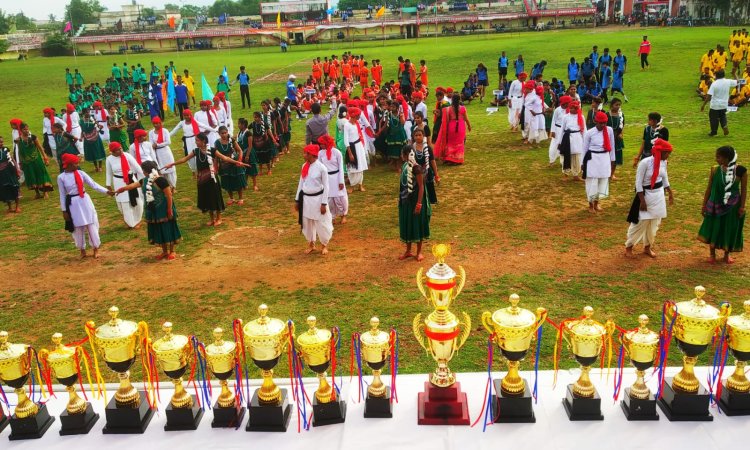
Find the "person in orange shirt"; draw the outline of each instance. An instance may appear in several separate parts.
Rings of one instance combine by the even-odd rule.
[[[329,76],[329,70],[330,64],[328,58],[329,57],[324,57],[324,61],[322,65],[323,73],[323,75],[325,78],[327,80]]]
[[[420,60],[420,79],[424,87],[428,87],[428,71],[425,60]]]
[[[367,88],[368,86],[369,73],[369,69],[367,67],[367,62],[362,60],[362,64],[360,69],[359,70],[359,79],[360,85],[363,90]]]
[[[329,70],[328,74],[330,79],[335,82],[338,83],[340,82],[339,77],[339,66],[340,64],[337,58],[338,57],[334,55],[332,60],[329,65]]]
[[[343,78],[348,81],[351,81],[352,77],[352,67],[348,60],[344,58],[342,65],[341,64]]]
[[[361,65],[358,57],[354,56],[351,61],[352,73],[354,77],[354,78],[358,78],[359,70],[360,72],[360,67]]]
[[[314,59],[313,61],[312,70],[312,75],[315,82],[319,84],[322,80],[322,73],[321,66],[318,62],[318,61]]]
[[[372,73],[373,80],[374,80],[376,85],[379,87],[382,85],[382,66],[380,66],[379,61],[380,60],[373,60]]]
[[[399,56],[398,59],[399,63],[398,70],[397,79],[400,79],[404,70],[405,64],[404,65],[404,60],[402,56]]]

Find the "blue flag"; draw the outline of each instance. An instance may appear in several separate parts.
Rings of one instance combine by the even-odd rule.
[[[170,109],[174,110],[175,96],[174,82],[172,80],[172,73],[171,68],[167,74],[165,82],[167,83],[167,102]]]
[[[202,100],[206,100],[213,101],[214,94],[209,85],[204,75],[205,74],[201,74],[201,82]]]
[[[224,78],[225,82],[229,83],[229,79],[227,69],[225,65],[222,74],[221,74]]]

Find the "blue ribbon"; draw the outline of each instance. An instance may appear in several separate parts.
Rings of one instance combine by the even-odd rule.
[[[534,403],[536,404],[538,400],[537,396],[538,394],[538,372],[540,356],[542,338],[543,328],[541,325],[537,330],[537,337],[535,358],[534,369],[535,374],[532,395],[534,399]]]
[[[491,374],[494,355],[493,354],[493,340],[491,336],[488,340],[488,362],[487,367],[488,381],[487,379],[488,387],[487,396],[485,400],[486,404],[486,408],[484,417],[483,430],[484,433],[488,424],[488,417],[492,420],[494,420],[494,417],[491,412],[492,406],[492,393],[493,391],[492,374]]]
[[[622,377],[623,373],[622,373],[624,353],[623,352],[624,345],[620,345],[618,357],[618,364],[619,374],[615,377],[614,381],[614,385],[613,400],[616,401],[619,395],[619,391],[622,383]],[[622,335],[625,333],[620,332],[620,339],[622,339]]]
[[[395,331],[394,354],[395,363],[394,364],[394,373],[392,379],[393,381],[391,387],[391,398],[398,403],[397,391],[396,386],[395,380],[398,373],[399,361],[399,339],[398,332],[394,330]]]
[[[354,350],[357,364],[358,370],[359,399],[365,398],[364,384],[362,374],[361,349],[359,338],[359,334],[355,332],[355,338],[353,341]]]
[[[201,347],[205,352],[205,347],[198,340],[195,336],[191,336],[191,340],[194,351],[194,356],[196,359],[198,369],[196,374],[198,377],[198,383],[200,387],[201,405],[201,409],[205,410],[207,406],[210,410],[212,408],[211,401],[211,396],[209,392],[206,373],[207,373],[207,363],[201,352]]]
[[[336,336],[335,355],[336,361],[340,361],[338,355],[341,343],[340,335],[340,331],[338,327],[334,326],[331,330],[335,332]],[[337,397],[340,396],[340,389],[336,382],[336,375],[335,370],[333,374],[332,372],[333,387],[336,391]],[[339,384],[343,387],[343,376],[340,376]]]
[[[658,374],[658,386],[655,398],[661,398],[662,384],[663,376],[668,356],[667,352],[665,339],[671,340],[672,330],[677,316],[677,312],[676,310],[665,334],[666,315],[665,312],[666,311],[667,303],[665,303],[662,308],[661,323],[661,330],[659,342],[660,356],[657,370]]]

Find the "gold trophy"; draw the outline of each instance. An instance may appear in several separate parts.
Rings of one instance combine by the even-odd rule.
[[[659,335],[655,332],[648,329],[649,317],[643,314],[638,317],[639,325],[638,329],[626,332],[621,337],[621,345],[630,358],[631,362],[636,369],[636,380],[631,387],[625,389],[625,397],[621,402],[621,406],[628,420],[658,420],[659,416],[656,412],[656,401],[644,381],[645,371],[653,366],[658,357],[659,347]]]
[[[390,344],[390,334],[379,330],[380,321],[377,316],[370,319],[370,330],[360,335],[360,345],[362,358],[365,362],[373,371],[373,380],[367,390],[367,397],[365,401],[365,405],[364,418],[392,418],[392,404],[390,400],[390,394],[389,387],[382,382],[381,375],[382,369],[387,363],[389,358]]]
[[[262,303],[258,308],[259,318],[247,323],[243,328],[245,347],[256,366],[260,368],[263,382],[260,388],[256,390],[248,406],[250,413],[247,431],[286,431],[291,417],[291,408],[286,389],[280,389],[273,381],[273,369],[277,365],[282,352],[287,351],[289,342],[289,327],[280,319],[267,317],[269,307]]]
[[[567,386],[566,396],[563,400],[563,404],[570,420],[574,421],[583,420],[604,420],[601,411],[601,399],[589,376],[591,365],[595,363],[600,354],[606,339],[614,332],[615,324],[609,319],[604,325],[592,319],[594,310],[591,306],[587,306],[583,308],[583,318],[562,323],[562,337],[566,340],[581,368],[580,378],[574,383]]]
[[[76,358],[76,354],[81,349],[62,345],[63,334],[55,333],[50,338],[55,347],[51,350],[42,349],[39,353],[40,359],[45,360],[59,382],[66,387],[69,397],[66,409],[60,416],[61,426],[60,435],[66,435],[87,434],[98,420],[100,415],[94,413],[92,405],[77,395],[75,385],[79,381],[80,363]]]
[[[735,359],[735,371],[727,380],[720,397],[719,406],[727,416],[750,415],[750,382],[745,375],[745,369],[747,362],[750,358],[750,299],[743,303],[744,310],[743,314],[730,316],[727,320],[727,330],[729,347]]]
[[[105,413],[107,423],[102,431],[106,434],[140,434],[144,432],[153,417],[153,411],[150,407],[143,392],[139,392],[131,383],[129,370],[137,358],[139,337],[145,337],[146,332],[146,325],[118,318],[119,310],[116,306],[112,306],[108,311],[110,318],[108,322],[96,328],[93,338],[93,348],[99,351],[107,366],[117,374],[120,384],[114,396],[106,406]],[[86,327],[93,328],[95,323],[89,322]]]
[[[214,418],[211,425],[214,428],[239,427],[243,419],[245,412],[245,407],[241,405],[235,405],[235,395],[229,390],[227,380],[232,376],[236,360],[236,345],[234,341],[225,341],[223,338],[223,329],[218,327],[213,330],[214,342],[206,346],[206,358],[208,367],[215,377],[220,380],[221,391],[216,403],[213,407]]]
[[[547,312],[545,308],[538,307],[535,313],[517,306],[520,300],[518,294],[513,294],[508,297],[511,306],[497,310],[493,313],[485,311],[481,317],[482,323],[486,330],[494,337],[494,341],[500,349],[508,364],[508,374],[501,380],[494,380],[495,391],[499,394],[492,399],[492,413],[497,422],[508,422],[517,423],[524,422],[531,423],[535,422],[535,418],[532,405],[532,398],[526,381],[520,376],[519,371],[520,362],[525,356],[537,331],[546,320]]]
[[[173,326],[171,322],[164,322],[162,326],[164,336],[151,344],[157,360],[165,374],[171,379],[175,388],[169,404],[166,410],[167,422],[164,427],[165,431],[188,430],[195,430],[200,422],[204,412],[202,408],[198,407],[193,397],[184,389],[182,377],[186,371],[192,354],[192,347],[188,336],[171,334]]]
[[[729,314],[729,308],[725,306],[720,310],[713,306],[707,304],[702,298],[706,292],[704,286],[697,286],[694,290],[696,297],[691,300],[680,302],[666,310],[666,318],[668,323],[674,322],[672,330],[678,346],[683,354],[683,366],[681,371],[675,375],[673,379],[666,379],[658,404],[669,420],[686,421],[712,421],[713,417],[709,412],[710,395],[700,384],[694,373],[694,369],[698,356],[706,350],[718,328],[726,319]]]
[[[296,337],[296,346],[304,361],[311,370],[316,373],[319,381],[319,386],[315,393],[313,403],[313,426],[320,426],[345,422],[346,402],[334,395],[333,387],[326,381],[326,372],[331,363],[332,354],[331,349],[333,339],[339,340],[339,335],[334,336],[331,330],[316,328],[317,321],[315,316],[309,316],[306,321],[310,329]]]
[[[421,267],[417,274],[417,285],[422,295],[430,301],[434,309],[423,321],[421,313],[415,316],[413,322],[413,332],[418,342],[437,363],[437,367],[430,377],[429,382],[425,384],[425,392],[419,393],[418,400],[418,424],[469,425],[469,419],[465,393],[461,392],[460,383],[456,383],[455,376],[448,367],[448,363],[459,349],[463,346],[471,331],[471,319],[466,313],[462,313],[463,321],[459,321],[448,309],[453,301],[460,294],[466,279],[464,269],[459,265],[459,275],[444,261],[450,253],[450,247],[445,244],[437,244],[432,247],[433,256],[437,259],[437,263],[431,267],[425,276]],[[451,391],[442,392],[438,390],[447,388]],[[437,408],[437,404],[444,405]]]
[[[32,355],[27,344],[8,343],[8,333],[0,330],[0,381],[13,388],[17,398],[17,405],[9,421],[11,429],[10,440],[38,439],[42,437],[54,420],[49,414],[45,404],[37,405],[27,396],[25,386],[31,373]]]

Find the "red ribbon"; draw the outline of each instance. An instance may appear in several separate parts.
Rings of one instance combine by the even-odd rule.
[[[451,332],[446,333],[436,332],[431,331],[426,328],[424,331],[427,338],[438,341],[448,341],[453,339],[457,337],[460,333],[460,329],[457,329]]]
[[[453,281],[452,281],[448,283],[435,283],[428,281],[427,280],[426,284],[430,289],[439,291],[448,290],[455,287],[457,282]]]

